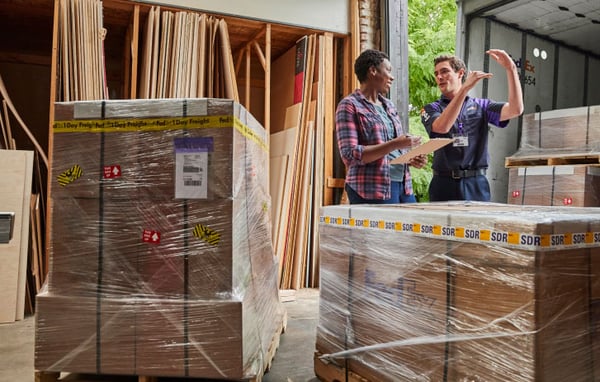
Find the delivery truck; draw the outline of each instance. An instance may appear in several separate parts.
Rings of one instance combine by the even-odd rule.
[[[482,70],[494,73],[493,79],[481,82],[472,92],[472,96],[489,98],[499,101],[508,100],[508,91],[505,70],[485,53],[486,49],[495,48],[503,49],[511,55],[520,72],[525,107],[523,116],[513,119],[505,130],[490,126],[490,139],[489,143],[490,163],[487,174],[492,192],[492,201],[507,202],[508,170],[505,166],[505,159],[519,150],[524,116],[532,113],[596,105],[600,105],[600,6],[599,0],[458,0],[456,54],[462,57],[470,70]]]

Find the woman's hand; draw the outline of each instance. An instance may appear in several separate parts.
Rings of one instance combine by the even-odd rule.
[[[417,146],[421,143],[421,137],[419,136],[407,135],[402,135],[402,136],[395,138],[394,141],[398,147],[395,148],[400,149],[409,148]]]
[[[423,154],[420,155],[415,157],[414,157],[409,160],[408,164],[416,168],[420,168],[424,167],[427,163],[428,159],[427,155]]]

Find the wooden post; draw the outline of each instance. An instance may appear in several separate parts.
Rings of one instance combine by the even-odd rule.
[[[250,84],[251,76],[251,51],[250,46],[247,46],[245,50],[246,63],[245,82],[245,106],[247,110],[250,110],[250,92],[251,88]]]
[[[140,7],[137,3],[134,7],[134,11],[132,23],[133,28],[132,30],[130,51],[131,49],[131,60],[130,71],[131,75],[130,84],[130,98],[133,99],[137,98],[137,70],[138,66],[139,34],[139,17]]]
[[[343,50],[350,53],[350,57],[346,57],[345,63],[346,63],[345,73],[349,73],[348,80],[348,91],[343,93],[346,94],[358,87],[358,81],[353,74],[353,66],[354,62],[361,52],[360,41],[360,27],[359,4],[359,0],[350,0],[350,24],[351,28],[350,49]]]
[[[264,127],[267,133],[268,137],[270,133],[270,99],[271,77],[271,24],[266,24],[265,43],[265,90],[264,123]],[[269,173],[267,170],[267,174]]]
[[[323,40],[325,44],[324,49],[324,61],[325,69],[323,74],[324,88],[323,110],[324,114],[324,152],[323,185],[322,189],[323,195],[323,205],[329,205],[333,204],[334,193],[332,188],[327,187],[325,180],[334,176],[334,167],[333,163],[334,153],[334,147],[336,143],[334,139],[334,118],[335,103],[334,94],[334,56],[333,52],[334,46],[332,33],[325,33]]]

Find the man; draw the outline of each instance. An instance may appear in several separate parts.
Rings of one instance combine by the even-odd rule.
[[[434,61],[436,82],[442,94],[440,99],[425,106],[421,112],[421,120],[431,138],[454,138],[454,142],[434,152],[433,167],[433,178],[430,184],[429,193],[431,201],[465,200],[480,201],[489,201],[491,197],[489,183],[485,175],[488,164],[488,123],[500,127],[507,127],[509,120],[523,113],[523,97],[517,69],[512,59],[504,50],[491,49],[486,52],[506,70],[508,85],[508,102],[501,102],[470,97],[468,93],[480,80],[492,77],[492,73],[480,71],[470,71],[466,76],[466,67],[463,61],[454,56],[445,55],[437,57]]]

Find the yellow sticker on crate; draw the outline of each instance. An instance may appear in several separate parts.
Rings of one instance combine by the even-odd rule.
[[[57,179],[58,183],[62,186],[65,186],[73,182],[82,176],[83,172],[81,166],[77,165],[75,165],[70,168],[59,175],[58,175]]]
[[[193,235],[198,238],[205,241],[210,244],[216,246],[219,244],[220,238],[220,233],[217,231],[207,226],[201,224],[197,224],[194,228]]]

